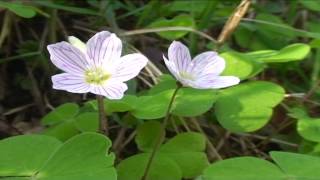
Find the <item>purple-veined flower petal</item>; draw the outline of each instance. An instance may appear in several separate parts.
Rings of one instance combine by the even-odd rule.
[[[176,41],[173,41],[169,47],[168,52],[168,59],[175,64],[177,70],[180,71],[186,71],[191,61],[191,58],[190,53],[187,47],[180,42]]]
[[[84,77],[78,76],[72,74],[66,73],[61,73],[63,74],[59,74],[52,76],[53,87],[54,89],[63,90],[74,93],[86,93],[90,91],[90,85],[85,82]]]
[[[91,38],[90,38],[86,44],[87,46],[87,54],[93,66],[100,67],[113,62],[111,61],[116,61],[120,58],[122,49],[122,43],[120,39],[114,34],[107,31],[103,31],[96,34]]]
[[[124,56],[119,59],[119,63],[116,65],[116,69],[114,75],[113,73],[112,78],[116,79],[118,81],[124,82],[129,80],[137,76],[142,69],[147,65],[148,60],[144,55],[137,53],[133,53],[135,54],[129,54]]]
[[[163,55],[163,57],[165,64],[171,73],[177,78],[179,75],[178,71],[174,63],[170,61]]]
[[[60,69],[71,74],[78,75],[82,75],[88,66],[88,63],[84,54],[78,49],[74,47],[70,44],[66,42],[60,42],[58,43],[52,44],[47,46],[47,48],[50,54],[50,58],[54,65],[58,67]]]
[[[128,88],[126,84],[122,82],[110,81],[105,84],[106,85],[97,86],[93,86],[91,90],[92,93],[105,96],[106,97],[109,99],[121,99],[124,95],[124,93]]]
[[[232,76],[217,76],[209,80],[210,79],[205,80],[203,79],[199,79],[195,82],[194,86],[195,86],[200,89],[216,89],[223,88],[231,86],[238,84],[239,84],[240,80],[238,77]]]
[[[188,69],[188,72],[198,77],[199,78],[201,78],[201,76],[206,76],[209,74],[212,76],[216,76],[221,74],[225,68],[225,60],[216,53],[217,52],[211,51],[207,51],[209,52],[205,52],[198,55],[193,59]]]

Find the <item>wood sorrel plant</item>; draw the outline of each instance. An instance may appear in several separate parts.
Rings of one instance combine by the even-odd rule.
[[[168,50],[168,59],[164,56],[164,60],[167,67],[177,80],[177,87],[174,92],[169,103],[168,109],[162,125],[162,131],[159,136],[151,153],[151,155],[146,167],[142,180],[147,180],[149,171],[156,153],[159,147],[162,143],[162,138],[169,119],[170,115],[171,108],[175,98],[179,90],[182,86],[195,88],[196,89],[214,89],[223,88],[231,86],[238,84],[241,80],[237,77],[231,76],[219,76],[225,68],[225,62],[223,58],[219,56],[216,52],[212,51],[205,52],[198,55],[192,60],[191,59],[190,53],[187,47],[181,43],[177,41],[173,41]]]
[[[69,43],[61,42],[48,46],[52,62],[65,73],[52,76],[53,88],[74,93],[92,93],[97,95],[97,100],[91,100],[81,103],[65,103],[55,108],[40,120],[44,128],[41,135],[25,135],[8,138],[0,141],[0,179],[9,180],[174,180],[194,179],[209,180],[319,180],[320,161],[318,157],[284,152],[266,152],[271,148],[309,153],[318,156],[320,151],[319,119],[309,115],[301,108],[291,108],[291,99],[289,104],[281,103],[291,117],[297,119],[297,132],[301,137],[294,133],[284,136],[275,132],[288,127],[293,122],[291,118],[275,117],[273,123],[265,126],[272,116],[273,110],[286,97],[294,97],[296,93],[286,95],[284,88],[274,83],[263,80],[270,76],[256,76],[272,63],[278,63],[301,60],[307,56],[311,45],[300,43],[288,45],[284,43],[293,41],[282,30],[294,30],[282,23],[280,19],[267,13],[273,11],[280,15],[277,3],[269,1],[261,4],[271,8],[261,13],[260,1],[243,0],[230,17],[216,40],[198,29],[204,29],[207,22],[214,24],[212,17],[224,13],[215,5],[224,6],[215,1],[201,1],[197,2],[176,0],[168,3],[163,8],[158,6],[163,1],[151,1],[142,8],[134,5],[141,3],[130,2],[129,12],[115,19],[112,12],[122,12],[127,2],[117,1],[106,3],[109,14],[108,21],[115,25],[123,20],[128,25],[126,17],[131,16],[140,17],[136,26],[146,28],[119,32],[123,37],[154,32],[161,37],[173,41],[163,62],[174,77],[164,74],[151,63],[139,77],[140,81],[124,82],[135,77],[146,64],[148,60],[141,54],[131,54],[121,57],[122,43],[116,35],[105,31],[96,34],[86,44],[74,36],[69,37]],[[98,14],[91,9],[67,7],[63,7],[64,3],[41,2],[35,7],[29,6],[29,2],[0,2],[0,6],[14,12],[27,9],[27,15],[41,6],[57,7],[64,11]],[[195,33],[211,41],[206,47],[220,52],[208,51],[195,56],[193,61],[186,45],[174,40],[184,37],[189,32],[193,32],[188,39],[188,44],[193,52],[207,43],[194,37]],[[15,27],[21,27],[12,12],[6,12],[2,37],[6,36],[12,17]],[[60,15],[54,10],[49,14],[41,13],[45,16],[51,16],[50,21],[55,22],[64,30]],[[241,29],[232,36],[235,29],[248,10],[251,13],[246,21],[241,22]],[[309,7],[316,8],[315,4],[304,1],[291,3],[294,10],[302,3],[307,3]],[[304,97],[303,103],[316,93],[317,84]],[[318,83],[319,62],[313,73],[314,83]],[[51,41],[56,41],[52,30],[56,23],[50,23],[49,33]],[[259,49],[253,52],[239,52],[229,49],[238,46],[242,50]],[[86,31],[92,28],[76,23],[75,28]],[[150,87],[138,86],[141,91],[136,93],[135,82],[141,82]],[[136,38],[143,45],[149,43],[149,38]],[[154,7],[166,17],[158,19],[158,14],[153,14]],[[318,38],[316,33],[297,31],[305,35]],[[240,155],[262,156],[261,158],[249,157],[226,158]],[[251,11],[250,3],[255,4],[259,12]],[[228,37],[232,37],[235,41],[224,46]],[[108,127],[106,114],[110,116],[112,126]],[[99,1],[89,2],[99,9]],[[308,19],[307,13],[303,12],[303,18]],[[18,30],[18,40],[23,41]],[[316,39],[312,46],[319,46]],[[283,80],[271,75],[271,79]],[[269,50],[258,50],[266,46]],[[266,126],[258,132],[248,134]],[[175,27],[178,23],[185,27]],[[32,77],[31,68],[28,75]],[[101,12],[107,9],[101,7]],[[290,16],[295,12],[290,10]],[[289,93],[293,90],[287,87]],[[97,19],[84,17],[91,20]]]
[[[121,57],[122,47],[122,42],[115,34],[105,31],[103,31],[96,34],[85,44],[75,37],[70,37],[70,43],[64,42],[48,45],[48,49],[51,61],[59,68],[66,72],[52,77],[53,87],[55,89],[63,90],[74,93],[86,93],[90,92],[96,94],[100,113],[100,131],[108,134],[107,120],[106,119],[103,104],[103,96],[112,99],[121,99],[128,88],[124,82],[134,78],[147,63],[147,58],[141,54],[137,53],[133,54],[129,54]]]

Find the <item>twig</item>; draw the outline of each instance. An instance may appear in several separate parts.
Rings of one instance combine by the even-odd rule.
[[[242,0],[241,2],[227,21],[222,31],[219,36],[217,41],[217,45],[216,50],[220,48],[222,45],[234,31],[239,24],[242,18],[246,13],[251,3],[251,0]]]

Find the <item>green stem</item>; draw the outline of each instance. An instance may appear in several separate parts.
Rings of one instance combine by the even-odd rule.
[[[99,114],[99,129],[100,133],[104,134],[108,136],[109,135],[108,128],[108,122],[105,111],[103,99],[104,99],[104,97],[100,95],[97,95],[98,108]]]
[[[160,146],[163,142],[165,135],[165,129],[168,123],[168,121],[170,117],[170,112],[174,101],[176,97],[178,90],[183,86],[179,83],[177,83],[177,86],[173,94],[169,103],[165,118],[164,119],[162,124],[162,128],[157,140],[152,151],[148,162],[147,163],[146,170],[145,168],[144,174],[141,179],[142,180],[147,180],[148,176],[152,163],[154,160],[156,153],[158,150]]]

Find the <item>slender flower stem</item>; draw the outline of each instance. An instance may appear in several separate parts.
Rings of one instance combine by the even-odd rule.
[[[169,103],[165,118],[164,119],[162,123],[162,128],[160,133],[154,146],[152,151],[148,162],[147,163],[146,170],[145,168],[144,174],[141,179],[142,180],[147,180],[148,176],[152,163],[154,160],[156,154],[160,146],[163,142],[165,135],[165,129],[167,125],[171,114],[170,113],[173,103],[176,97],[177,93],[182,86],[180,83],[177,83],[177,86],[174,92]]]
[[[105,111],[103,99],[104,99],[104,97],[100,95],[97,95],[98,108],[99,114],[99,129],[100,133],[104,134],[108,136],[109,135],[108,128],[108,122]]]

